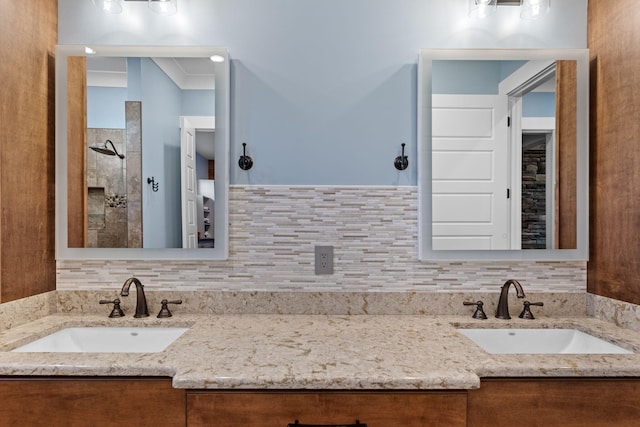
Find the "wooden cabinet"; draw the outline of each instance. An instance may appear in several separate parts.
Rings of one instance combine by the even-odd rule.
[[[522,425],[553,427],[638,426],[640,418],[640,378],[509,378],[483,379],[478,390],[426,391],[378,391],[232,390],[195,390],[173,389],[170,378],[42,377],[0,377],[0,425],[59,426],[104,426],[123,425],[148,426],[285,427],[291,423],[329,425],[362,423],[370,427],[464,427],[510,427]]]
[[[640,379],[610,378],[534,378],[514,379],[483,379],[480,389],[468,391],[468,427],[493,427],[534,426],[557,427],[640,426]]]
[[[55,217],[54,100],[54,53],[57,40],[57,1],[24,0],[17,2],[0,2],[0,77],[2,81],[2,95],[0,99],[0,201],[1,210],[0,235],[0,302],[6,302],[54,290],[56,269],[54,239]]]
[[[241,426],[284,427],[298,420],[302,424],[353,424],[358,420],[370,427],[411,427],[440,426],[453,427],[466,425],[466,415],[467,395],[466,391],[432,391],[416,392],[394,391],[390,392],[364,391],[187,391],[187,423],[188,427],[201,426],[234,427]]]
[[[0,385],[0,426],[36,426],[95,427],[106,426],[169,427],[185,425],[185,391],[172,388],[171,378],[88,378],[84,377],[64,378],[1,377]]]
[[[640,10],[637,0],[588,0],[588,12],[587,37],[591,65],[590,84],[590,104],[591,108],[589,137],[590,153],[589,191],[590,205],[589,261],[587,265],[587,289],[591,293],[640,305],[640,246],[638,242],[640,223],[637,219],[640,214],[640,199],[637,194],[640,183],[640,144],[636,143],[640,131],[640,107],[638,69],[640,62]]]

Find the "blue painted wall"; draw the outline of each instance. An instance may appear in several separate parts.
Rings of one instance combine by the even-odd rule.
[[[523,117],[555,117],[555,93],[541,92],[532,92],[524,96],[522,100],[522,113]]]
[[[87,128],[94,128],[123,129],[126,127],[125,111],[125,102],[127,99],[127,88],[103,87],[95,87],[89,86],[87,89]]]
[[[499,83],[525,63],[525,61],[467,61],[459,60],[453,61],[445,60],[432,62],[432,90],[434,94],[464,94],[475,95],[499,93]],[[533,92],[522,97],[522,117],[555,117],[555,93]]]
[[[471,95],[488,94],[498,94],[498,87],[501,80],[501,61],[467,61],[459,60],[453,61],[443,60],[433,61],[432,68],[432,90],[434,94],[467,94]]]
[[[153,176],[160,184],[158,192],[152,192],[150,186],[143,187],[143,228],[145,248],[161,248],[182,247],[181,234],[180,174],[180,137],[179,118],[181,111],[181,91],[167,75],[149,58],[142,58],[141,63],[141,73],[143,156],[142,165],[144,176]]]
[[[184,116],[215,116],[215,91],[211,90],[181,90],[181,114]]]
[[[178,15],[165,17],[153,14],[143,2],[126,2],[122,15],[104,15],[87,0],[59,0],[59,44],[186,45],[214,45],[227,47],[232,58],[231,165],[231,183],[277,184],[416,185],[416,76],[418,53],[420,48],[586,48],[587,0],[553,1],[551,13],[536,21],[519,20],[517,8],[501,7],[496,15],[480,21],[470,20],[467,15],[467,0],[179,0]],[[235,164],[245,141],[256,164],[249,172],[241,171]],[[406,171],[397,172],[392,161],[400,152],[401,142],[407,143],[410,165]]]

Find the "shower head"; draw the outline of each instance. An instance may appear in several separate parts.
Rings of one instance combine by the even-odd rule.
[[[90,148],[95,151],[99,153],[112,156],[117,155],[120,159],[124,159],[125,155],[118,153],[112,141],[107,139],[104,145],[105,146],[91,146]],[[111,145],[111,148],[108,148],[107,144]]]

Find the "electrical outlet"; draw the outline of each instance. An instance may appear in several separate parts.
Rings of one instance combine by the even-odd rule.
[[[333,274],[333,246],[315,246],[315,275],[326,274]]]

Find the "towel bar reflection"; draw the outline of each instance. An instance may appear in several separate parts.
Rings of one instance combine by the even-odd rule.
[[[152,178],[147,178],[147,183],[150,184],[151,184],[153,192],[158,192],[159,188],[159,183],[156,182],[153,176]]]

